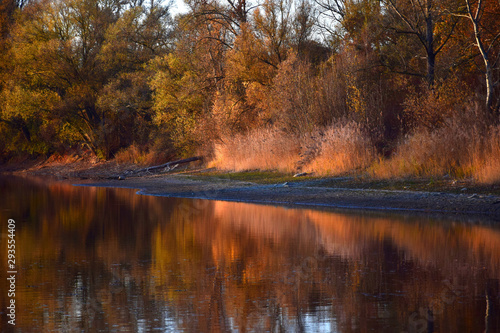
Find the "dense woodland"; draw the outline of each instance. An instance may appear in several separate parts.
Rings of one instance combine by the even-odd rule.
[[[17,156],[43,156],[77,154],[91,154],[99,158],[148,163],[164,159],[201,153],[220,168],[298,170],[335,174],[362,170],[376,176],[425,175],[450,175],[454,177],[472,177],[484,182],[500,181],[500,3],[495,0],[186,0],[188,13],[173,15],[172,4],[163,1],[103,0],[43,0],[17,1],[3,0],[0,5],[0,157],[4,162]]]

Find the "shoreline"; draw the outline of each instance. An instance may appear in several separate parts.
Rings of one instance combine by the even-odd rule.
[[[221,171],[203,169],[199,166],[193,169],[181,168],[174,173],[148,174],[139,174],[119,181],[117,175],[122,175],[130,170],[137,170],[139,166],[132,164],[118,164],[114,162],[93,163],[86,161],[76,161],[72,163],[43,163],[25,168],[21,167],[16,170],[0,170],[0,174],[8,174],[65,180],[77,185],[137,189],[139,194],[183,198],[217,200],[299,207],[329,208],[356,211],[396,212],[414,214],[448,216],[485,219],[500,223],[500,185],[482,186],[469,180],[437,179],[428,178],[418,179],[376,180],[369,177],[356,176],[346,177],[324,177],[310,176],[294,178],[290,175],[259,171],[230,173]]]
[[[288,182],[281,184],[259,184],[245,181],[202,179],[192,179],[185,175],[174,174],[136,177],[123,180],[91,180],[76,182],[74,185],[138,189],[138,194],[168,197],[198,199],[216,200],[297,207],[329,208],[356,211],[371,211],[448,216],[487,219],[496,222],[500,222],[500,196],[494,195],[463,194],[401,190],[367,189],[319,186],[319,182],[304,181]]]

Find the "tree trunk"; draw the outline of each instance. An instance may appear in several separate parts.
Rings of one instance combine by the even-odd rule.
[[[29,129],[26,123],[22,118],[18,117],[15,118],[11,120],[7,120],[0,118],[0,121],[5,123],[11,127],[20,131],[21,132],[28,143],[31,143],[31,134]]]
[[[485,72],[486,95],[485,104],[487,112],[495,113],[497,108],[493,106],[493,93],[494,95],[493,86],[493,70],[492,70],[488,52],[485,47],[485,46],[481,37],[481,33],[479,25],[480,15],[482,4],[482,0],[479,0],[477,6],[476,12],[477,13],[473,14],[471,5],[469,0],[466,0],[467,8],[468,12],[468,16],[473,26],[476,44],[483,59],[485,66]]]
[[[435,71],[435,62],[436,54],[434,50],[434,44],[433,21],[432,14],[429,12],[426,17],[426,41],[427,63],[427,76],[426,76],[429,87],[432,87],[434,83]]]
[[[473,19],[471,15],[471,20],[473,24],[474,28],[476,43],[479,50],[483,59],[485,66],[485,73],[486,93],[486,97],[485,102],[487,111],[492,111],[493,95],[493,73],[490,62],[488,54],[486,51],[480,35],[478,24],[477,20]]]
[[[182,164],[189,163],[195,161],[202,160],[202,156],[196,156],[190,158],[173,161],[165,163],[165,164],[154,166],[149,167],[141,169],[126,173],[127,174],[133,173],[148,172],[158,169],[165,168],[178,164]]]

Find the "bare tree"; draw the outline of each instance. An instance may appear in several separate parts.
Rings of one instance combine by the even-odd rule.
[[[425,51],[425,55],[427,64],[426,79],[429,86],[433,86],[435,77],[435,71],[436,57],[447,43],[452,35],[459,19],[449,14],[451,9],[447,8],[454,5],[451,2],[447,4],[436,0],[420,0],[412,1],[382,0],[393,19],[390,29],[392,29],[399,34],[405,34],[416,37],[421,46]],[[435,28],[437,24],[443,22],[447,17],[451,17],[451,23],[444,25],[445,29],[438,36]]]
[[[484,0],[479,0],[476,2],[472,2],[469,0],[465,0],[466,6],[466,15],[456,15],[459,16],[463,16],[467,18],[471,21],[474,31],[475,44],[477,47],[484,63],[484,70],[486,89],[486,97],[485,99],[486,109],[494,114],[497,114],[500,108],[500,100],[498,97],[496,103],[494,101],[495,88],[499,85],[500,80],[498,76],[495,79],[495,72],[499,72],[500,53],[498,49],[500,34],[500,30],[489,34],[490,39],[485,36],[487,31],[483,24],[483,15],[485,11]]]
[[[337,36],[339,31],[338,30],[338,25],[342,26],[342,22],[346,15],[346,7],[345,0],[314,0],[319,10],[317,24],[320,30],[327,35],[332,36]]]

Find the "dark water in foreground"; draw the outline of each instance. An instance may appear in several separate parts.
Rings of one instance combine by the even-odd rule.
[[[26,332],[138,332],[161,331],[216,332],[220,331],[287,332],[499,332],[500,227],[496,226],[408,217],[331,212],[213,201],[164,198],[136,195],[134,190],[79,187],[34,179],[0,178],[0,216],[2,237],[0,250],[1,304],[1,331],[10,331],[5,310],[10,300],[7,294],[7,222],[9,218],[16,220],[16,330]]]

